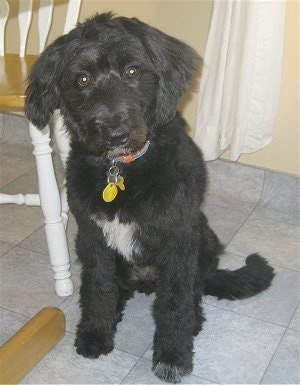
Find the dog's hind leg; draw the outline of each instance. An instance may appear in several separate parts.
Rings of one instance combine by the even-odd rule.
[[[199,274],[205,274],[208,272],[216,270],[219,262],[219,255],[224,251],[224,247],[219,240],[217,236],[214,232],[209,226],[206,216],[201,212],[199,214],[199,223],[198,227],[200,240],[199,239],[198,260],[198,264]],[[203,276],[202,278],[202,284],[203,282]]]
[[[202,285],[199,285],[201,284],[197,282],[197,278],[196,280],[194,292],[194,315],[195,315],[194,319],[193,336],[197,336],[202,329],[203,322],[205,321],[205,318],[203,314],[202,305],[202,293],[203,295],[202,289]]]
[[[217,269],[219,257],[218,256],[223,250],[223,246],[216,235],[211,229],[208,224],[207,219],[201,211],[199,214],[199,223],[198,227],[199,231],[198,258],[198,266],[197,273],[195,277],[194,292],[194,307],[195,317],[193,335],[196,336],[202,329],[202,325],[205,319],[202,308],[202,298],[204,291],[205,281],[207,274]]]

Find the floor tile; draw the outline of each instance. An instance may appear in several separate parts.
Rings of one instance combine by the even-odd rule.
[[[68,244],[71,260],[74,261],[78,259],[78,257],[76,251],[75,242],[78,229],[75,218],[74,217],[71,213],[69,213],[69,217],[67,229],[67,234]]]
[[[19,247],[15,247],[0,259],[0,264],[1,278],[0,282],[1,302],[1,306],[9,310],[31,317],[46,306],[58,306],[64,301],[63,297],[58,297],[54,290],[54,282],[53,273],[49,264],[45,261],[47,257],[45,255],[33,252]]]
[[[33,156],[29,157],[30,161],[24,160],[19,163],[28,162],[33,166],[27,171],[19,175],[17,174],[13,180],[2,188],[1,187],[1,191],[9,194],[26,193],[38,193],[38,183],[35,160]],[[57,154],[52,153],[52,157],[56,179],[59,186],[60,186],[61,188],[64,176],[64,173],[60,158]],[[1,151],[1,144],[0,146],[0,153]],[[11,159],[16,159],[15,157]]]
[[[6,253],[7,252],[14,247],[14,246],[15,245],[4,242],[0,241],[0,257]]]
[[[285,328],[252,318],[221,309],[210,305],[204,304],[204,311],[206,319],[203,329],[198,336],[194,338],[194,368],[192,375],[208,380],[214,383],[233,384],[246,384],[259,383],[285,331]],[[148,360],[152,360],[152,348],[148,348],[143,357]]]
[[[205,310],[206,320],[203,330],[195,340],[194,369],[193,374],[201,378],[205,378],[218,383],[229,384],[257,384],[262,377],[283,335],[285,328],[240,315],[231,312],[206,305]]]
[[[232,311],[237,313],[242,314],[282,326],[287,326],[293,316],[300,299],[300,274],[297,272],[277,267],[275,269],[275,276],[270,287],[266,291],[250,298],[232,301],[228,300],[219,300],[215,297],[209,296],[204,296],[204,302],[208,304]],[[245,263],[243,258],[229,254],[225,254],[221,259],[220,267],[232,270],[242,267]]]
[[[226,246],[240,228],[248,216],[249,214],[244,211],[237,211],[232,209],[228,209],[208,204],[203,205],[203,211],[207,217],[209,222],[209,225],[212,229],[217,235],[221,242]]]
[[[204,297],[204,306],[207,320],[204,324],[204,329],[195,340],[194,372],[184,379],[183,383],[258,383],[263,379],[262,383],[300,383],[299,375],[300,287],[299,269],[300,245],[300,178],[252,168],[230,162],[217,160],[207,163],[210,181],[207,198],[203,207],[211,226],[225,245],[229,242],[227,253],[222,256],[221,267],[232,269],[242,267],[246,255],[259,250],[276,268],[276,276],[271,287],[260,295],[241,301],[219,301],[209,296]],[[128,302],[123,321],[118,326],[115,339],[116,350],[109,355],[96,360],[84,359],[76,354],[74,344],[76,328],[80,315],[79,300],[80,268],[74,248],[74,240],[77,229],[75,221],[71,214],[68,229],[68,238],[72,263],[72,271],[75,288],[75,295],[62,299],[55,294],[53,274],[50,264],[40,208],[10,205],[1,205],[0,210],[0,310],[1,323],[0,332],[0,344],[44,307],[50,305],[60,307],[66,315],[66,336],[23,381],[23,383],[93,383],[102,384],[139,383],[161,383],[151,372],[152,351],[150,347],[153,339],[154,325],[151,313],[151,305],[153,298],[138,294]],[[1,190],[11,193],[37,192],[36,168],[25,119],[6,117],[2,119],[9,130],[5,130],[7,143],[0,143],[0,154],[2,184]],[[54,144],[53,158],[57,179],[61,186],[64,175],[62,166]]]
[[[141,359],[136,365],[125,380],[121,383],[124,384],[163,384],[166,383],[162,381],[153,374],[151,370],[152,365],[151,361],[145,359]],[[192,384],[196,385],[205,384],[211,384],[211,382],[205,380],[193,375],[189,375],[182,378],[181,384]]]
[[[294,314],[288,327],[291,329],[297,330],[300,331],[300,305],[298,305]]]
[[[21,143],[30,141],[29,130],[29,126],[27,118],[24,116],[20,116],[9,114],[3,114],[3,117],[5,129],[4,137],[2,139],[6,141],[6,143],[15,144],[17,147]]]
[[[34,159],[21,159],[0,154],[0,162],[1,166],[0,173],[0,188],[4,187],[4,186],[30,170],[35,166]]]
[[[0,138],[2,138],[4,134],[5,127],[4,126],[4,114],[2,113],[0,113]]]
[[[240,255],[247,255],[254,252],[258,252],[260,253],[274,264],[279,266],[295,270],[300,271],[300,261],[299,257],[300,243],[300,226],[286,223],[279,223],[264,217],[257,216],[253,213],[234,237],[227,247],[228,252]]]
[[[128,301],[128,303],[125,309],[123,320],[118,324],[115,339],[115,346],[116,348],[138,356],[142,355],[152,342],[154,333],[154,325],[151,314],[151,305],[153,301],[153,296],[148,297],[143,294],[136,293],[134,298]],[[60,307],[66,317],[66,330],[75,333],[77,325],[80,321],[79,290],[74,295],[68,298]]]
[[[63,339],[23,380],[21,383],[26,384],[115,384],[119,384],[137,362],[138,358],[134,356],[116,349],[107,356],[102,356],[97,359],[88,359],[81,356],[76,353],[73,343],[74,335],[67,332]]]
[[[20,328],[24,326],[29,319],[29,318],[19,314],[7,310],[2,308],[0,308],[0,322],[1,326],[0,331],[0,346],[4,343],[16,333]]]
[[[31,142],[19,142],[18,144],[14,143],[6,142],[1,142],[0,145],[0,151],[1,155],[3,155],[11,157],[15,157],[19,159],[23,159],[34,160],[34,157],[32,153],[33,149]]]
[[[63,312],[65,314],[66,322],[66,330],[69,332],[76,333],[76,328],[80,320],[79,290],[79,289],[75,291],[73,295],[65,299],[65,300],[59,307]]]
[[[30,235],[34,231],[41,227],[43,224],[43,218],[42,213],[40,207],[19,206],[11,204],[7,205],[0,205],[0,241],[10,243],[16,245]]]
[[[52,157],[53,163],[56,179],[59,186],[62,187],[63,182],[65,175],[64,168],[63,168],[61,160],[59,155],[53,148]]]
[[[1,191],[2,192],[9,194],[18,194],[20,193],[25,194],[29,194],[38,193],[38,182],[36,170],[35,165],[34,165],[32,169],[25,173],[20,176],[2,188]]]
[[[134,298],[129,301],[124,313],[123,321],[118,324],[117,331],[115,338],[115,346],[120,349],[138,356],[141,356],[153,341],[154,329],[154,322],[151,315],[151,307],[154,297],[155,296],[147,296],[143,294],[136,293]]]
[[[275,220],[281,223],[285,223],[300,224],[300,177],[266,171],[265,174],[265,179],[262,197],[258,205],[255,210],[255,213],[261,216],[267,217],[269,219]]]
[[[151,361],[152,360],[153,352],[153,345],[151,345],[144,354],[143,357],[143,358]]]
[[[266,384],[299,384],[300,382],[300,332],[293,330],[287,330],[266,372],[261,383]]]
[[[48,248],[46,238],[45,229],[44,225],[43,225],[33,232],[21,242],[19,244],[20,247],[25,248],[32,251],[36,251],[43,254],[48,255]]]
[[[217,160],[212,162],[206,162],[209,178],[208,189],[206,199],[206,203],[212,204],[223,208],[250,212],[257,204],[260,198],[262,192],[264,176],[264,170],[244,166],[229,162]]]
[[[48,255],[48,249],[45,232],[44,226],[42,226],[22,241],[19,245],[30,250],[39,252]],[[74,217],[70,214],[67,229],[67,234],[68,244],[71,261],[77,260],[77,256],[75,250],[75,238],[77,231],[77,226]]]

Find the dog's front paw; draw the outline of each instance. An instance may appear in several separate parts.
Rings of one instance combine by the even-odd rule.
[[[178,366],[162,362],[157,362],[159,363],[154,364],[152,368],[153,373],[160,379],[167,382],[172,383],[180,383],[182,378],[182,376],[189,374],[192,370],[193,369],[186,369],[180,366]]]
[[[102,337],[97,333],[93,332],[86,332],[77,335],[75,342],[76,352],[84,357],[93,359],[97,358],[101,355],[106,355],[110,353],[113,349],[113,340],[109,341],[109,340]]]

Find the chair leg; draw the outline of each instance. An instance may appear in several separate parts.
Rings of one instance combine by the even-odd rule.
[[[73,284],[71,280],[70,263],[65,227],[63,221],[60,195],[55,176],[54,171],[51,153],[49,127],[47,126],[42,130],[38,130],[35,126],[29,123],[29,131],[32,143],[34,147],[33,153],[35,157],[37,169],[41,207],[44,215],[46,236],[51,264],[54,272],[55,284],[56,293],[60,296],[67,296],[73,294]]]
[[[55,110],[52,117],[53,129],[54,136],[61,160],[63,166],[66,170],[66,164],[70,149],[69,142],[69,138],[68,134],[65,129],[63,118],[59,110]],[[68,217],[69,208],[67,198],[65,180],[64,178],[63,187],[61,190],[61,194],[62,214],[65,226],[65,228],[67,227]]]

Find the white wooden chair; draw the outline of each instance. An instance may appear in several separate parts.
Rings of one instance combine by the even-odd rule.
[[[41,206],[44,215],[45,229],[50,259],[54,273],[56,293],[60,296],[72,295],[73,289],[70,270],[70,260],[66,235],[66,229],[68,217],[68,207],[65,188],[60,192],[55,177],[50,144],[50,130],[48,125],[41,131],[29,122],[29,132],[33,146],[33,154],[36,161],[39,190],[39,194],[20,194],[14,195],[0,194],[0,204],[14,203],[20,205]],[[9,15],[9,4],[7,0],[0,0],[0,111],[7,113],[23,114],[26,82],[30,69],[37,57],[33,55],[26,55],[26,44],[32,17],[32,0],[19,0],[19,9],[18,18],[20,41],[19,54],[5,54],[4,45],[5,26]],[[53,12],[53,0],[40,0],[38,15],[39,53],[44,49],[51,25]],[[55,111],[53,118],[53,130],[63,165],[65,165],[68,153],[68,140],[63,130],[63,121],[58,111]],[[65,34],[77,23],[81,0],[69,0],[64,28]]]

